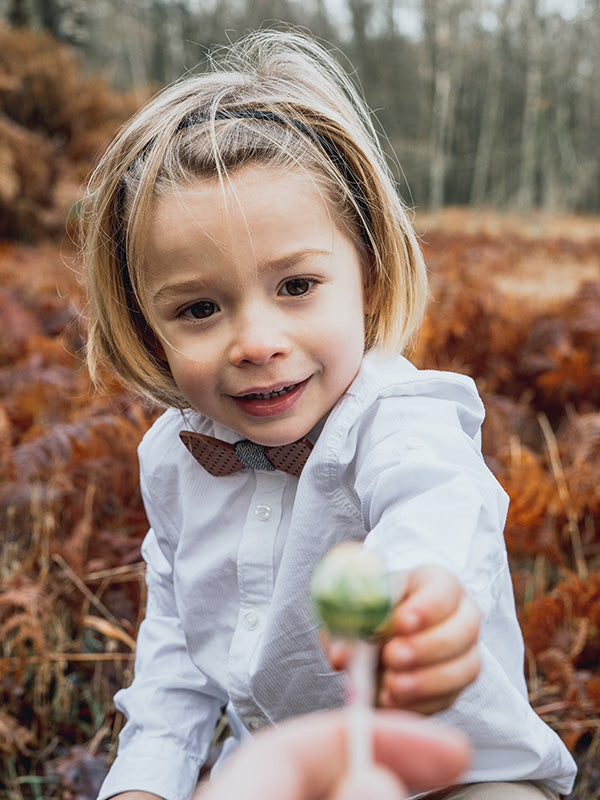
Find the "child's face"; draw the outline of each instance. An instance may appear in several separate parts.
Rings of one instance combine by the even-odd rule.
[[[358,372],[364,349],[364,317],[361,263],[356,247],[335,223],[324,198],[308,175],[300,169],[285,172],[263,165],[251,165],[235,171],[224,191],[215,180],[207,179],[155,199],[143,253],[147,278],[146,295],[174,380],[192,408],[238,432],[241,436],[265,445],[281,445],[303,437],[334,406]]]

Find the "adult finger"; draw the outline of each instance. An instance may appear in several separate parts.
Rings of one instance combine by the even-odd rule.
[[[359,772],[350,770],[342,779],[340,783],[333,793],[331,800],[370,800],[375,797],[379,800],[405,800],[408,794],[404,784],[390,769],[375,765]]]

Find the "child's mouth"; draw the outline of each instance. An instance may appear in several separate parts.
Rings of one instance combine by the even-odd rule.
[[[240,409],[253,416],[260,417],[275,416],[291,409],[300,397],[308,383],[308,379],[300,382],[283,386],[264,392],[254,392],[243,395],[233,396],[233,399]]]

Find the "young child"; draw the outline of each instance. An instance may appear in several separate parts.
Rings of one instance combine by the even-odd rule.
[[[483,797],[488,783],[502,781],[502,797],[551,797],[570,790],[575,767],[561,741],[530,709],[523,674],[523,645],[516,617],[502,533],[508,501],[480,456],[481,403],[471,379],[453,374],[418,370],[402,356],[421,320],[427,280],[418,245],[387,170],[367,111],[335,61],[308,37],[264,32],[240,42],[212,72],[183,80],[160,93],[122,129],[94,172],[86,202],[86,277],[89,296],[89,363],[98,380],[106,362],[141,392],[167,407],[140,445],[141,485],[151,527],[143,545],[148,587],[147,614],[139,633],[134,682],[115,697],[127,719],[116,758],[99,797],[185,799],[192,793],[216,723],[224,707],[236,737],[305,712],[343,704],[345,675],[330,669],[307,598],[310,573],[317,559],[339,540],[358,540],[381,554],[390,569],[405,574],[406,590],[395,612],[393,630],[381,653],[380,705],[435,713],[464,731],[475,744],[468,797]]]

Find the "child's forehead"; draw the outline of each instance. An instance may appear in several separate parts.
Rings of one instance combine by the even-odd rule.
[[[223,250],[246,258],[250,249],[262,262],[277,261],[287,253],[314,250],[329,251],[338,226],[322,189],[307,172],[299,168],[286,171],[261,165],[243,167],[222,181],[214,177],[198,179],[185,186],[162,192],[155,200],[149,223],[146,227],[144,247],[147,263],[157,258],[163,261],[170,258],[190,260],[201,252],[207,257],[220,256]]]
[[[265,224],[271,219],[287,224],[285,214],[323,217],[335,225],[336,216],[326,190],[318,179],[308,171],[300,167],[285,169],[264,164],[247,164],[223,176],[203,176],[192,179],[184,185],[165,185],[155,194],[150,207],[150,229],[158,223],[163,228],[182,218],[193,220],[196,225],[211,227],[223,227],[223,223],[235,224],[246,221],[249,227],[257,223]]]

